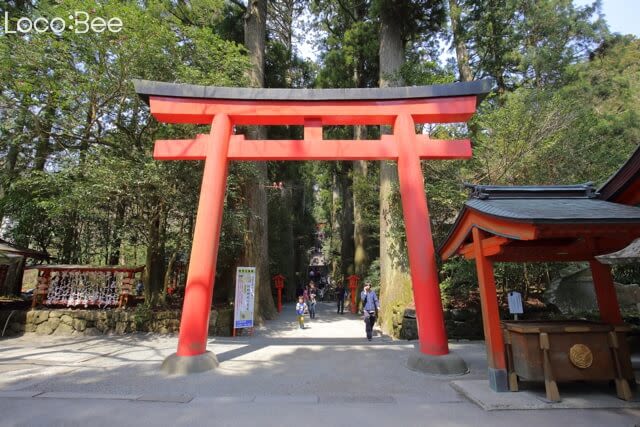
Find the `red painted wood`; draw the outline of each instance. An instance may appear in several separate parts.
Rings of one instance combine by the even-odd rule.
[[[394,136],[388,135],[379,140],[245,140],[243,135],[233,135],[231,141],[228,154],[229,160],[257,161],[288,160],[396,160],[398,157],[397,140]],[[206,155],[205,151],[207,135],[199,135],[193,140],[156,140],[154,151],[154,158],[158,160],[204,160]],[[419,134],[416,138],[416,149],[421,159],[463,159],[472,157],[470,140],[433,140]]]
[[[601,263],[595,260],[591,260],[590,264],[595,291],[601,319],[605,322],[616,325],[624,323],[620,311],[610,266]]]
[[[71,265],[67,266],[53,265],[34,265],[32,266],[27,266],[23,269],[29,270],[35,269],[41,271],[64,272],[70,272],[74,271],[81,272],[120,272],[135,273],[144,271],[145,266],[132,267],[120,266],[104,266],[100,267],[84,266],[75,266]]]
[[[419,154],[415,142],[416,138],[414,122],[409,114],[398,115],[394,128],[394,134],[398,140],[398,175],[405,226],[411,277],[418,325],[420,352],[431,355],[443,355],[449,352],[442,307],[432,235],[430,226],[429,215]]]
[[[640,178],[636,178],[636,179],[621,195],[617,197],[615,201],[619,203],[630,205],[636,205],[640,204]],[[636,176],[640,175],[639,173]]]
[[[552,224],[547,223],[541,224],[521,223],[493,217],[468,210],[453,231],[452,237],[448,239],[440,250],[441,259],[445,260],[457,254],[468,258],[473,256],[468,243],[472,227],[476,226],[492,234],[505,237],[510,241],[499,248],[485,252],[485,256],[490,257],[495,262],[559,262],[590,261],[594,256],[614,252],[623,248],[640,236],[640,226],[636,224],[614,223]],[[597,249],[584,244],[584,238],[597,239],[599,243]],[[566,243],[560,244],[562,238]]]
[[[534,240],[537,236],[538,230],[533,224],[512,222],[499,218],[480,214],[474,211],[468,210],[453,231],[452,237],[447,240],[440,250],[440,255],[443,261],[457,254],[460,247],[470,240],[473,227],[478,227],[493,234],[508,238],[512,240]]]
[[[172,160],[206,160],[192,250],[177,354],[182,357],[205,353],[209,311],[212,297],[228,160],[398,160],[403,208],[407,229],[410,263],[418,321],[421,351],[435,356],[448,353],[433,246],[420,159],[450,159],[471,157],[471,146],[469,140],[455,141],[430,140],[425,136],[415,134],[415,123],[442,123],[467,121],[475,112],[477,96],[385,101],[246,101],[183,99],[150,96],[151,113],[161,122],[175,123],[212,124],[211,135],[199,135],[191,141],[157,141],[154,153],[155,159]],[[326,141],[322,139],[322,125],[395,125],[394,135],[377,141]],[[305,125],[305,140],[291,141],[245,140],[243,136],[231,136],[233,125]]]
[[[177,356],[193,356],[205,353],[208,333],[209,318],[213,292],[226,185],[228,161],[227,154],[232,128],[229,118],[223,114],[218,114],[213,120],[210,134],[206,144],[206,158],[199,201],[194,235],[189,265],[179,336]]]
[[[499,254],[503,251],[503,246],[510,241],[509,239],[499,236],[495,236],[493,237],[487,238],[482,241],[483,249],[483,256],[488,257]],[[475,256],[475,250],[473,244],[468,244],[461,247],[458,251],[458,253],[464,256],[468,259],[473,259]]]
[[[304,125],[305,120],[312,119],[321,120],[323,125],[392,125],[399,114],[410,114],[416,123],[439,123],[466,122],[476,111],[477,96],[467,96],[451,98],[440,98],[382,101],[246,101],[193,99],[150,96],[149,102],[152,114],[158,121],[170,123],[210,124],[215,114],[227,114],[235,125]]]
[[[322,121],[318,119],[304,119],[304,140],[323,140],[323,134]]]
[[[285,278],[286,277],[281,274],[279,274],[275,276],[274,275],[273,279],[275,283],[275,287],[277,290],[277,309],[279,313],[282,311],[282,291],[284,287],[284,282]]]
[[[500,369],[506,369],[504,350],[504,342],[500,326],[500,322],[494,273],[493,268],[493,264],[489,259],[484,256],[483,247],[484,233],[475,226],[472,231],[475,254],[475,260],[479,284],[483,322],[483,327],[485,338],[488,363],[491,368]]]

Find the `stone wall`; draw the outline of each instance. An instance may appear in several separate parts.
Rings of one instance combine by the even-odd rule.
[[[0,332],[4,331],[3,336],[18,335],[27,332],[33,332],[40,335],[88,335],[123,334],[136,332],[177,333],[179,329],[181,312],[177,310],[158,311],[120,310],[80,310],[58,309],[42,309],[26,311],[0,311]],[[211,311],[209,326],[209,335],[230,336],[233,313],[230,309]]]
[[[462,310],[455,309],[444,311],[445,328],[449,339],[466,339],[479,340],[484,339],[481,313],[479,309],[470,309]],[[394,335],[400,339],[413,340],[418,339],[416,316],[414,307],[408,307],[403,310],[395,309],[393,313],[393,327]]]

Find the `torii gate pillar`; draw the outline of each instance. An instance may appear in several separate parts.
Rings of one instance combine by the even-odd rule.
[[[177,352],[164,361],[162,369],[167,373],[178,374],[199,372],[215,368],[218,364],[215,355],[206,349],[210,313],[224,202],[228,160],[266,161],[271,160],[393,160],[397,163],[419,335],[419,350],[409,357],[409,368],[437,374],[461,374],[467,371],[466,365],[460,357],[449,352],[443,316],[428,210],[420,161],[424,159],[458,159],[471,157],[470,140],[431,140],[427,135],[415,135],[415,123],[445,123],[466,121],[475,113],[477,98],[490,90],[491,80],[448,85],[367,90],[357,89],[290,91],[204,87],[135,81],[136,89],[143,97],[148,97],[152,114],[160,121],[171,123],[211,124],[210,134],[183,141],[156,141],[154,158],[166,160],[205,160],[205,164],[188,274]],[[240,135],[231,135],[234,124],[251,125],[304,125],[304,140],[246,140]],[[323,140],[322,125],[394,125],[393,135],[385,135],[379,140]]]

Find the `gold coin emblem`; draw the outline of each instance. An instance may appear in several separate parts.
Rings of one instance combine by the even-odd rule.
[[[582,344],[575,344],[570,348],[569,353],[569,358],[572,364],[578,368],[585,369],[591,366],[593,362],[593,355],[590,349],[586,345]]]

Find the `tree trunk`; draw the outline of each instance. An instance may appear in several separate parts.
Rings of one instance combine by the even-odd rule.
[[[342,202],[341,223],[341,253],[342,267],[341,271],[343,276],[347,277],[354,273],[354,217],[353,194],[352,189],[353,183],[351,171],[353,162],[341,161],[341,165],[340,182]]]
[[[394,209],[394,199],[398,202],[397,190],[399,186],[397,164],[383,160],[380,165],[380,297],[383,308],[381,315],[381,324],[385,331],[392,333],[392,312],[393,308],[404,309],[410,294],[410,279],[407,272],[401,270],[398,262],[392,255],[392,248],[400,248],[401,243],[397,232],[392,234],[392,216]],[[383,8],[381,18],[379,60],[380,58],[380,87],[398,86],[402,84],[399,71],[404,61],[404,46],[399,25],[395,16],[391,14],[390,8]],[[390,129],[386,127],[380,130],[382,134],[390,134]],[[403,289],[409,285],[409,292]]]
[[[72,213],[65,221],[62,231],[62,246],[59,260],[61,263],[76,264],[80,262],[82,249],[79,239],[79,235],[77,226],[78,222],[78,217],[77,213]]]
[[[256,294],[254,311],[258,322],[261,318],[272,319],[277,315],[270,287],[268,255],[268,211],[266,194],[263,185],[268,181],[267,162],[254,162],[256,173],[247,189],[247,206],[250,214],[242,261],[247,266],[256,266]],[[250,83],[254,87],[264,87],[264,75],[266,32],[267,4],[266,0],[249,0],[244,20],[244,37],[245,45],[248,50],[252,66],[249,72]],[[249,139],[265,139],[266,135],[265,128],[254,128],[248,128],[247,134]]]
[[[472,81],[473,77],[469,61],[469,54],[465,42],[461,20],[461,7],[459,3],[460,0],[449,0],[449,9],[453,38],[453,43],[455,48],[460,82],[467,82]]]
[[[122,232],[124,225],[124,219],[126,211],[125,203],[120,198],[116,205],[116,210],[111,239],[111,248],[108,265],[116,265],[120,264],[122,239]]]
[[[155,306],[164,301],[163,286],[164,286],[165,260],[165,218],[163,206],[160,203],[155,214],[148,224],[149,230],[149,240],[147,246],[146,266],[145,275],[145,299],[150,306]]]
[[[293,194],[292,190],[287,190],[283,192],[281,197],[286,214],[284,227],[283,242],[284,253],[293,254],[295,253],[294,229],[293,225],[294,217],[291,213],[294,212],[293,205]],[[283,298],[287,298],[292,301],[294,300],[296,291],[295,274],[297,264],[296,264],[296,256],[291,257],[286,257],[286,264],[284,274],[286,278],[284,293]],[[293,183],[288,183],[284,185],[290,184],[289,187],[290,189]]]
[[[251,67],[249,73],[250,84],[254,87],[264,87],[264,77],[266,32],[267,0],[249,0],[244,18],[244,42],[245,46],[249,52],[249,58],[251,63]]]
[[[339,253],[338,248],[341,247],[341,229],[340,214],[341,210],[340,203],[340,197],[339,176],[336,162],[331,166],[332,172],[332,193],[331,216],[331,236],[329,249],[332,262],[331,276],[338,279],[339,273],[342,269],[341,259],[337,258],[335,255]]]
[[[37,121],[37,141],[34,163],[34,170],[43,171],[47,160],[51,150],[50,143],[50,135],[54,124],[55,106],[52,105],[53,101],[50,95],[49,100],[50,104],[45,107],[42,120]]]
[[[164,275],[163,286],[163,292],[166,296],[167,290],[171,284],[173,273],[179,252],[178,251],[174,251],[171,256],[167,264],[167,267]]]
[[[363,212],[364,208],[362,200],[364,196],[363,192],[367,183],[368,165],[367,161],[362,160],[353,162],[353,212],[354,224],[353,228],[354,232],[354,273],[362,278],[366,275],[368,267],[367,244],[367,231],[364,222]],[[365,139],[366,135],[366,127],[362,126],[355,126],[354,131],[354,139]]]
[[[266,194],[263,185],[268,179],[266,162],[255,162],[256,174],[244,191],[248,210],[249,211],[247,229],[244,241],[244,250],[240,260],[240,265],[256,267],[256,293],[255,304],[256,322],[262,319],[272,319],[277,315],[270,286],[268,242],[268,214]]]

